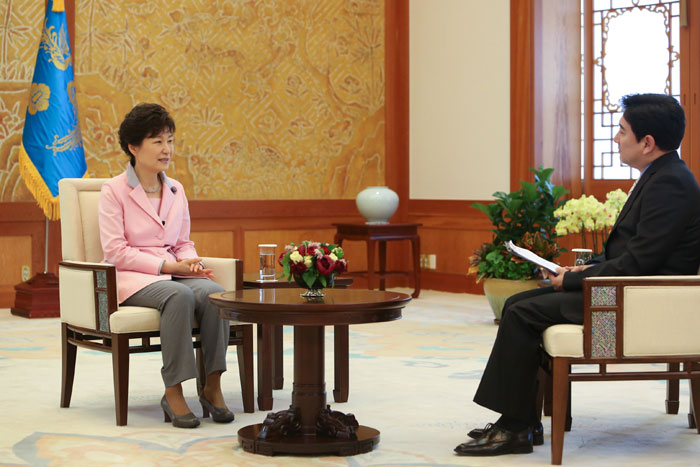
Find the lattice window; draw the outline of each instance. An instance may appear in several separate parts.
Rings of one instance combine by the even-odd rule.
[[[582,45],[591,36],[593,61],[584,59],[584,78],[582,82],[584,100],[592,99],[592,112],[581,120],[585,126],[586,119],[592,128],[588,140],[584,141],[585,150],[582,154],[582,171],[583,179],[587,174],[594,180],[627,180],[639,177],[639,171],[624,164],[620,161],[617,145],[613,141],[622,112],[618,101],[624,94],[650,92],[672,95],[680,100],[681,87],[680,78],[680,22],[681,6],[679,1],[637,0],[582,0],[583,24]],[[585,92],[588,79],[593,81],[588,87],[589,93]],[[586,170],[586,164],[590,164],[591,170]]]

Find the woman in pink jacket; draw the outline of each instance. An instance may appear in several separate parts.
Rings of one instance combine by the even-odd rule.
[[[202,264],[190,239],[190,220],[187,199],[181,184],[165,175],[173,154],[175,123],[166,110],[158,104],[139,104],[127,114],[119,129],[120,145],[130,159],[125,172],[103,184],[99,205],[99,218],[101,242],[106,261],[116,266],[119,300],[122,305],[158,308],[161,312],[160,334],[163,364],[161,371],[166,392],[161,401],[166,421],[171,421],[175,427],[193,428],[199,425],[199,420],[190,410],[184,398],[181,383],[197,376],[192,344],[192,330],[195,316],[200,328],[206,378],[204,390],[199,400],[216,422],[229,423],[235,418],[226,406],[220,386],[220,376],[227,369],[225,360],[230,329],[228,322],[220,318],[218,310],[208,299],[209,294],[224,290],[210,279],[212,271]]]

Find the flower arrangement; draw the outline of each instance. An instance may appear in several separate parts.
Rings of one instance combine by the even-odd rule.
[[[304,241],[297,245],[293,242],[285,246],[285,251],[279,256],[279,262],[284,271],[280,278],[287,277],[288,281],[296,280],[299,285],[312,289],[322,289],[331,284],[335,275],[347,271],[347,261],[344,257],[343,249],[339,245],[320,242]]]
[[[582,241],[582,247],[587,249],[587,232],[591,232],[593,254],[601,254],[610,229],[614,224],[627,198],[627,194],[623,190],[617,189],[606,194],[606,200],[603,204],[593,196],[582,195],[580,198],[568,200],[564,205],[555,211],[554,215],[560,218],[556,226],[557,236],[580,233]]]

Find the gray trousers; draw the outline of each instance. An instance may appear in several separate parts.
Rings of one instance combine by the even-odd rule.
[[[220,318],[218,307],[209,301],[208,296],[212,293],[224,291],[222,287],[207,278],[174,278],[170,280],[159,281],[145,287],[121,303],[126,306],[141,306],[155,308],[161,311],[160,336],[163,364],[161,372],[165,386],[170,387],[197,376],[197,371],[192,342],[192,330],[196,319],[199,328],[206,376],[216,371],[226,371],[226,354],[230,331],[229,322]]]

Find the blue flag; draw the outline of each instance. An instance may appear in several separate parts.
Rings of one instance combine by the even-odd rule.
[[[47,8],[29,97],[19,158],[20,173],[25,183],[49,219],[56,220],[60,217],[58,198],[58,181],[63,178],[71,178],[82,177],[86,171],[86,165],[77,112],[76,93],[66,17],[63,0],[49,0]]]

